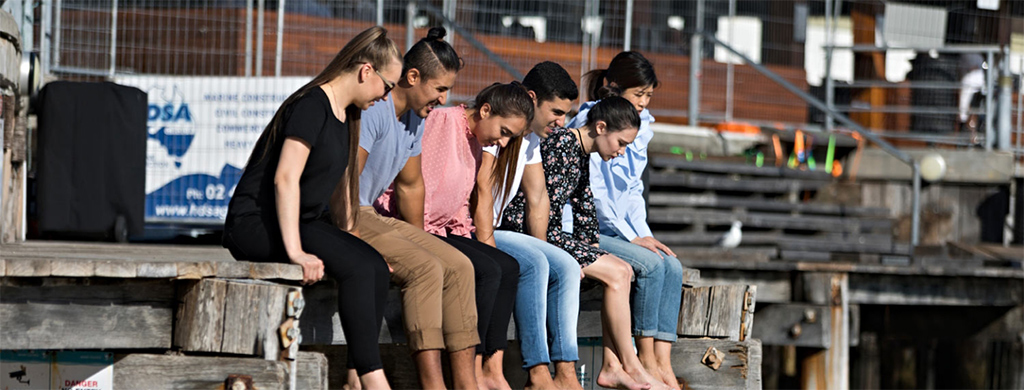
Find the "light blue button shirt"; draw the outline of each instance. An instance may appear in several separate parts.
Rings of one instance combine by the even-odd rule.
[[[596,153],[591,153],[590,172],[591,187],[594,197],[601,234],[621,237],[629,241],[639,237],[653,236],[647,222],[646,206],[643,196],[642,174],[648,162],[647,150],[654,133],[649,124],[656,121],[647,108],[640,113],[641,125],[635,141],[627,146],[625,154],[606,162]],[[587,102],[581,106],[578,114],[567,124],[567,128],[577,128],[585,126],[589,109],[597,102]],[[563,210],[563,230],[572,231],[571,209]]]

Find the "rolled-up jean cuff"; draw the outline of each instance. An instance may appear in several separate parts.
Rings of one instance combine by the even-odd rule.
[[[677,341],[678,337],[676,334],[672,333],[661,332],[657,332],[657,334],[653,337],[657,340],[669,342],[673,342]]]
[[[653,330],[633,330],[633,336],[638,337],[654,337],[658,335],[660,333],[656,330],[652,329]]]
[[[410,349],[414,351],[430,350],[435,349],[443,349],[445,345],[445,340],[441,329],[424,329],[416,331],[411,331],[407,332],[407,336]]]
[[[467,348],[474,347],[480,343],[480,339],[477,330],[471,330],[445,334],[444,342],[447,351],[454,352],[462,350]]]

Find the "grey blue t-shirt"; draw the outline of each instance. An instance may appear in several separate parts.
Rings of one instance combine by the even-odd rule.
[[[387,101],[378,101],[370,108],[362,112],[359,146],[368,152],[368,158],[360,178],[360,206],[372,206],[374,201],[383,194],[392,183],[409,158],[421,155],[421,143],[424,130],[424,120],[411,110],[396,120],[396,114],[393,99],[389,97]]]

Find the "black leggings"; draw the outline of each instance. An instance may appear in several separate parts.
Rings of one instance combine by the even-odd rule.
[[[300,236],[303,250],[318,257],[323,261],[326,273],[338,282],[338,310],[348,347],[348,365],[355,368],[360,376],[383,367],[378,342],[390,280],[388,266],[380,254],[365,242],[323,220],[299,222]],[[288,262],[281,235],[274,224],[270,229],[257,217],[244,217],[227,226],[224,233],[224,244],[236,259],[260,262]]]
[[[519,278],[519,264],[513,257],[491,246],[476,240],[454,235],[440,238],[457,249],[469,258],[475,269],[476,299],[478,314],[478,330],[481,342],[476,349],[476,353],[488,356],[499,350],[507,349],[507,335]]]

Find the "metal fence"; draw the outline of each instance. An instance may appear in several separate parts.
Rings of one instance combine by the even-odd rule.
[[[447,25],[451,41],[468,66],[460,73],[450,101],[466,101],[490,83],[520,78],[535,62],[555,60],[577,77],[591,69],[604,67],[619,50],[639,50],[652,60],[662,83],[649,107],[661,123],[716,123],[722,121],[744,121],[759,125],[812,129],[831,128],[829,116],[712,42],[707,35],[728,44],[784,80],[887,138],[965,145],[992,145],[1021,152],[1021,92],[1010,94],[1024,57],[1024,2],[998,1],[996,10],[978,8],[992,3],[973,0],[885,2],[872,0],[645,0],[178,0],[6,0],[4,9],[21,8],[32,49],[39,52],[45,74],[66,78],[107,78],[144,88],[151,96],[151,149],[165,151],[149,158],[177,172],[166,178],[203,175],[218,179],[193,179],[191,196],[230,192],[230,169],[244,164],[245,148],[267,120],[279,98],[318,72],[352,36],[371,25],[383,24],[402,48],[423,36],[429,26]],[[971,52],[982,56],[984,88],[980,103],[967,108],[979,125],[972,129],[958,125],[961,109],[958,97],[965,74],[960,57]],[[168,184],[170,178],[147,184],[147,194]],[[216,117],[217,126],[200,124],[191,117]],[[209,140],[204,131],[222,134],[224,139]],[[200,207],[200,217],[216,212]],[[1000,126],[1016,136],[995,132]]]

